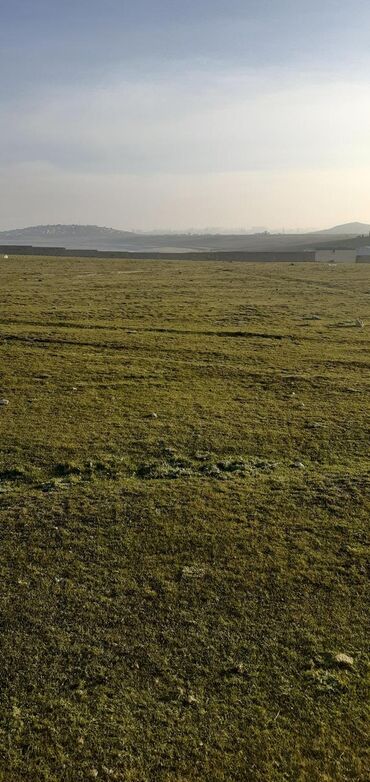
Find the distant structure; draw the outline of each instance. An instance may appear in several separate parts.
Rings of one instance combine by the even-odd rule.
[[[357,257],[359,253],[358,249],[347,249],[349,248],[341,249],[336,249],[320,249],[316,250],[315,255],[315,261],[325,263],[354,263],[357,261]]]
[[[357,261],[360,263],[370,263],[370,246],[365,246],[360,248],[359,248],[357,252]]]

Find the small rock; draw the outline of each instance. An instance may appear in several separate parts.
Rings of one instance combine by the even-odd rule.
[[[186,696],[185,701],[188,705],[196,705],[198,704],[198,700],[196,696],[191,693],[190,693]]]
[[[293,467],[297,469],[305,469],[305,466],[301,461],[297,460],[290,465]]]
[[[333,659],[336,664],[341,666],[344,667],[353,667],[354,663],[354,658],[351,656],[344,653],[337,653],[334,657]]]
[[[9,404],[9,400],[5,399],[6,398],[1,398],[0,400],[0,404],[1,406],[5,406]]]
[[[89,774],[90,778],[92,778],[96,779],[98,776],[98,770],[94,768],[90,770]]]
[[[158,417],[158,415],[154,412],[153,411],[150,415],[151,418],[153,419],[157,419]]]

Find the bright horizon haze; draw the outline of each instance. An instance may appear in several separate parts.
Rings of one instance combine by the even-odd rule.
[[[136,4],[114,0],[65,0],[64,4],[43,0],[3,2],[0,8],[0,231],[34,224],[73,223],[107,225],[129,230],[203,229],[208,226],[232,230],[259,226],[271,229],[318,229],[341,223],[370,220],[370,50],[368,44],[370,9],[368,2],[336,0],[276,0],[190,0],[186,5],[178,0],[137,0]]]

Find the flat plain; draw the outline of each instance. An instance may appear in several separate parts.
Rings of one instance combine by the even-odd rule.
[[[1,634],[0,779],[6,782],[76,782],[92,779],[144,782],[363,782],[368,779],[368,583],[366,565],[369,507],[370,265],[270,264],[98,260],[12,257],[0,260],[0,622]]]

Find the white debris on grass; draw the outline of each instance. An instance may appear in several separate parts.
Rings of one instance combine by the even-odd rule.
[[[334,657],[334,661],[335,663],[344,667],[352,667],[354,664],[354,658],[351,656],[344,653],[337,653]]]
[[[182,572],[183,577],[188,578],[203,578],[206,572],[204,566],[200,565],[191,565],[183,567]]]

